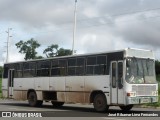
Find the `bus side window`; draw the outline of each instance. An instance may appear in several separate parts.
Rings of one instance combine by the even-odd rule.
[[[53,60],[52,62],[51,75],[52,76],[59,76],[60,72],[59,71],[59,65],[58,60]]]
[[[59,62],[59,74],[60,76],[64,76],[68,74],[66,72],[67,64],[67,60],[63,59],[60,59]]]
[[[69,75],[74,76],[76,72],[76,58],[70,58],[72,59],[68,59],[68,75],[71,76]]]
[[[93,75],[94,73],[94,69],[96,65],[96,56],[91,56],[87,58],[86,72],[87,75]]]
[[[97,63],[95,67],[94,73],[98,75],[105,75],[106,73],[106,56],[102,55],[104,56],[97,56]]]
[[[21,63],[17,63],[15,64],[15,68],[16,72],[15,70],[16,74],[15,72],[15,78],[21,78],[23,74],[22,67],[23,69],[23,64]]]
[[[49,76],[50,74],[50,61],[39,61],[37,65],[37,76]]]
[[[112,65],[112,87],[115,88],[116,88],[116,62],[113,62]]]
[[[85,58],[77,58],[76,69],[76,75],[84,75],[85,73]]]
[[[35,77],[36,76],[35,73],[36,63],[34,62],[27,62],[23,64],[23,77]]]
[[[3,78],[8,78],[8,75],[9,65],[4,65],[4,66]]]

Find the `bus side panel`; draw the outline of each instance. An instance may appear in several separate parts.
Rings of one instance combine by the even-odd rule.
[[[23,85],[22,90],[27,90],[28,92],[28,89],[34,89],[34,82],[35,78],[23,78],[22,87]]]
[[[50,77],[49,84],[49,90],[58,91],[65,91],[65,77]]]
[[[85,79],[85,91],[102,90],[100,91],[106,92],[110,92],[110,79],[109,75],[104,75],[100,76],[101,75],[97,76],[86,76]]]
[[[8,96],[8,79],[2,79],[2,97],[7,98]]]
[[[104,92],[105,95],[107,100],[107,103],[109,106],[110,102],[110,93],[111,95],[110,90],[110,76],[108,75],[104,75],[100,76],[86,76],[85,79],[85,87],[84,91],[86,92],[85,95],[85,102],[88,102],[90,99],[90,93],[93,91],[98,91],[96,90]]]
[[[14,85],[13,92],[14,90],[13,98],[17,100],[21,100],[22,98],[22,89],[23,85],[22,87],[23,78],[14,78]]]
[[[49,77],[38,77],[33,79],[35,79],[35,88],[34,86],[35,90],[49,90]]]
[[[34,78],[14,78],[14,97],[13,95],[14,99],[19,100],[26,100],[27,98],[27,91],[30,89],[34,89]]]
[[[2,79],[2,90],[7,90],[8,88],[8,79]]]
[[[57,101],[65,102],[66,98],[66,92],[57,92]]]
[[[66,98],[66,94],[65,89],[66,91],[65,84],[66,86],[65,79],[67,78],[63,77],[51,77],[49,81],[49,90],[52,91],[57,91],[57,101],[60,101],[65,102]]]
[[[69,76],[67,77],[66,78],[66,102],[80,103],[84,103],[84,86],[85,88],[84,83],[84,78],[86,77],[82,76]]]

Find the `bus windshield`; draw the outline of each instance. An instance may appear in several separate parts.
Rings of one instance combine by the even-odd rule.
[[[158,83],[156,82],[155,73],[155,68],[154,61],[150,59],[146,59],[132,58],[127,58],[126,63],[126,81],[131,84],[143,84]]]

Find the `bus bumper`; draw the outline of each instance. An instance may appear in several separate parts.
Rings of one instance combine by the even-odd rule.
[[[147,97],[127,97],[126,99],[127,105],[132,104],[138,104],[149,103],[153,103],[158,102],[158,96],[154,96],[150,97],[146,96]]]

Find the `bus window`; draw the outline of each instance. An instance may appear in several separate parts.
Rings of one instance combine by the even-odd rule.
[[[15,78],[21,78],[23,73],[22,68],[23,67],[22,63],[19,63],[15,64]]]
[[[112,65],[112,87],[115,88],[116,88],[116,62],[113,62]]]
[[[68,75],[75,75],[76,71],[76,58],[71,58],[73,59],[68,59]]]
[[[52,76],[58,76],[59,74],[59,67],[58,60],[53,60],[52,62],[51,75]]]
[[[84,68],[85,64],[85,58],[77,58],[76,71],[76,75],[84,75],[85,71],[85,66]]]
[[[87,63],[86,70],[87,68],[86,74],[89,75],[93,75],[94,73],[94,69],[96,65],[96,57],[94,56],[90,57],[87,58]]]
[[[97,65],[96,63],[94,74],[101,75],[107,74],[106,73],[106,56],[97,56]]]
[[[23,77],[34,77],[35,75],[35,70],[36,66],[35,62],[26,62],[28,63],[24,63],[23,70]]]
[[[63,59],[59,60],[59,71],[60,75],[59,73],[60,76],[65,76],[66,74],[67,61]]]
[[[9,65],[5,64],[4,67],[3,79],[4,78],[8,78],[8,75]]]
[[[50,61],[39,61],[37,65],[37,76],[49,76],[50,74]]]

